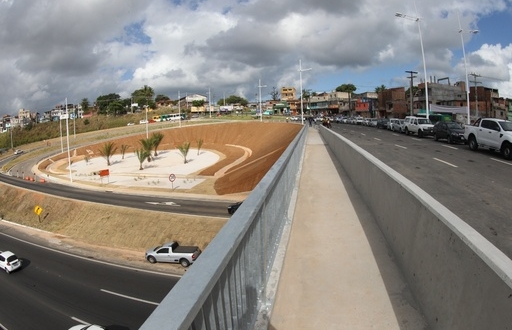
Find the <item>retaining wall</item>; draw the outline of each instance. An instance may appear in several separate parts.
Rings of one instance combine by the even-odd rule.
[[[413,183],[347,139],[330,130],[320,127],[320,134],[351,179],[358,192],[365,199],[388,243],[428,323],[432,329],[512,329],[512,261],[465,222]]]

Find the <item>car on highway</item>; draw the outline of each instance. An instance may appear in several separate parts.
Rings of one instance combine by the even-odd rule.
[[[107,330],[107,328],[97,325],[91,325],[79,324],[81,325],[76,325],[68,329],[71,330]]]
[[[0,268],[2,268],[5,272],[9,274],[10,273],[21,267],[22,263],[15,254],[10,251],[0,251]]]
[[[20,149],[16,149],[14,152],[14,155],[18,155],[23,153],[24,151]]]
[[[238,208],[242,205],[243,201],[242,201],[235,203],[228,206],[227,209],[228,213],[231,215],[235,213]]]
[[[438,141],[440,139],[446,139],[450,144],[457,143],[465,143],[464,133],[464,129],[461,124],[453,121],[439,121],[434,124],[433,131],[435,141]]]

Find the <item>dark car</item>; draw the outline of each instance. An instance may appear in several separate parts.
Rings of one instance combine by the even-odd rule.
[[[379,128],[383,129],[387,129],[389,124],[389,119],[387,118],[380,118],[377,120],[377,124],[376,127]]]
[[[464,129],[461,124],[451,121],[438,121],[433,128],[434,139],[437,141],[440,139],[446,139],[450,144],[455,143],[465,143],[464,134]]]
[[[228,212],[230,215],[234,214],[236,210],[240,207],[243,202],[244,201],[240,201],[240,202],[235,203],[228,206],[227,208]]]

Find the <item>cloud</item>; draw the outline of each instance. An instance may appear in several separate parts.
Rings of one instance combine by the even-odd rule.
[[[482,19],[510,10],[510,0],[468,0],[453,3],[437,0],[416,3],[393,0],[384,2],[375,0],[307,0],[303,1],[239,0],[213,0],[209,1],[167,0],[141,1],[133,0],[43,1],[43,0],[0,1],[0,73],[0,114],[12,114],[23,108],[35,111],[47,111],[67,98],[71,103],[79,103],[82,98],[87,98],[92,102],[100,95],[115,93],[125,97],[144,85],[150,85],[157,93],[176,98],[178,93],[211,93],[213,102],[227,94],[236,94],[253,101],[260,79],[270,93],[271,87],[294,86],[299,89],[298,61],[312,70],[303,75],[304,84],[315,91],[330,90],[343,83],[356,83],[371,91],[385,82],[407,85],[404,70],[415,70],[423,74],[422,59],[417,22],[395,17],[395,12],[421,17],[420,22],[428,75],[462,80],[464,74],[457,14],[464,30],[477,28]],[[469,67],[480,75],[498,78],[493,84],[510,90],[511,44],[493,44],[469,35],[465,37]],[[479,45],[473,44],[474,40],[481,40]]]

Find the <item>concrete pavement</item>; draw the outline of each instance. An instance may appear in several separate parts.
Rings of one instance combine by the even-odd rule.
[[[332,157],[316,128],[309,128],[302,170],[290,234],[268,328],[272,330],[303,329],[427,329],[426,324],[416,305],[384,239],[373,218],[336,159]]]

